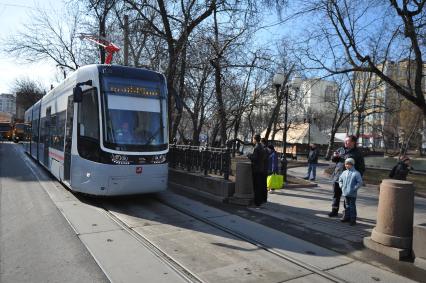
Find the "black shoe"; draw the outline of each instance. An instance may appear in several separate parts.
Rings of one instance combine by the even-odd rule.
[[[334,210],[332,211],[327,215],[330,217],[337,217],[338,216],[338,212]]]
[[[311,178],[313,179],[310,179],[310,181],[315,181],[315,178]]]
[[[305,177],[302,179],[307,180],[309,179],[309,177]]]
[[[356,225],[356,221],[350,221],[349,225],[352,226]]]
[[[341,222],[349,222],[349,219],[342,218],[340,221]]]

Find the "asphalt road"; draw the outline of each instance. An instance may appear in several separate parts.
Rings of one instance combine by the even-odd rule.
[[[110,282],[104,274],[55,205],[54,205],[49,197],[29,168],[15,151],[13,143],[0,143],[0,282],[4,283],[13,282]]]

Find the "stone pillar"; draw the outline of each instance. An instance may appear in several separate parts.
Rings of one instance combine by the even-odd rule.
[[[413,229],[414,201],[414,188],[412,182],[390,179],[383,179],[380,187],[379,202],[378,206],[376,227],[373,229],[371,238],[365,238],[364,243],[367,247],[395,258],[399,259],[410,256],[412,243]]]
[[[235,194],[229,198],[229,202],[232,203],[242,205],[249,205],[253,203],[253,199],[254,195],[253,190],[253,183],[251,163],[249,162],[240,162],[236,164],[236,173],[235,190]]]

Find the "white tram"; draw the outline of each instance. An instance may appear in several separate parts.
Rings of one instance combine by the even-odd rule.
[[[25,112],[25,122],[29,124],[28,133],[30,137],[25,144],[25,151],[52,173],[55,177],[74,191],[95,195],[118,195],[148,193],[165,190],[167,185],[168,167],[166,156],[168,149],[167,88],[164,76],[159,73],[142,69],[110,65],[89,65],[80,68]]]

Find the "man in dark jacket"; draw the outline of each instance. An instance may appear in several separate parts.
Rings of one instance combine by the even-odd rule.
[[[412,168],[410,165],[410,158],[406,156],[402,156],[397,164],[397,165],[394,166],[389,175],[389,177],[394,179],[401,180],[406,180],[409,172]]]
[[[339,178],[341,174],[345,169],[344,163],[347,158],[353,158],[355,162],[355,169],[363,176],[365,169],[364,157],[358,148],[356,147],[357,137],[353,135],[349,135],[351,136],[346,137],[344,142],[345,146],[336,150],[331,160],[336,163],[335,169],[332,175],[333,187],[333,194],[332,211],[327,216],[332,217],[338,216],[338,214],[342,192],[338,182]]]
[[[247,157],[251,160],[252,166],[253,181],[254,197],[254,205],[259,206],[264,202],[266,202],[267,195],[266,180],[267,177],[268,159],[267,151],[266,150],[261,143],[261,139],[259,134],[256,134],[253,139],[255,146],[252,154]]]
[[[311,144],[310,146],[310,150],[308,156],[308,169],[307,176],[303,179],[309,179],[312,181],[314,181],[316,177],[316,169],[318,162],[319,151],[316,145],[315,144]],[[312,178],[311,175],[311,171],[312,173]]]

